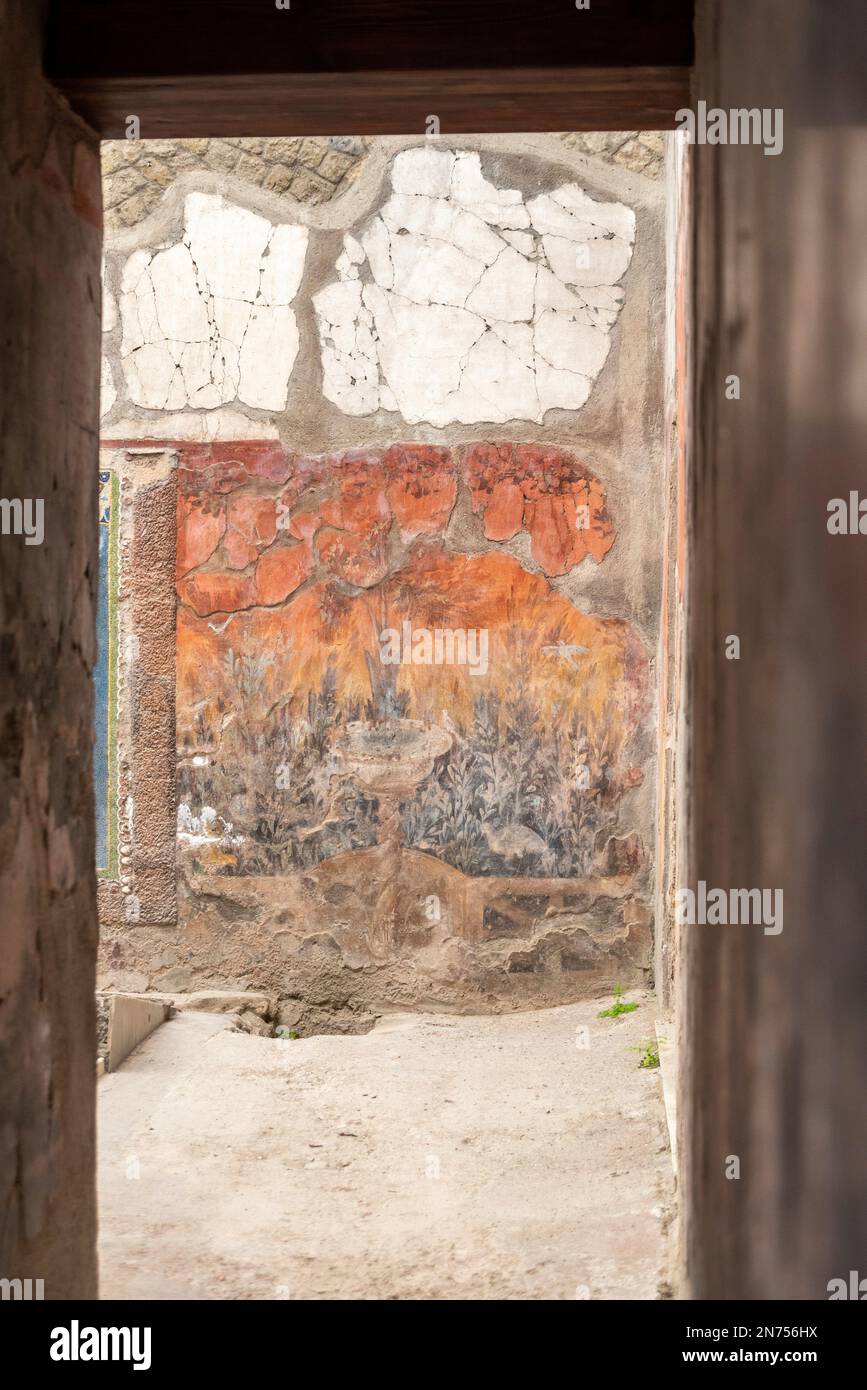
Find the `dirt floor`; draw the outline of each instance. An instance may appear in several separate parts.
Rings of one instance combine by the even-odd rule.
[[[639,1069],[637,1045],[653,1035],[654,999],[634,992],[642,1007],[616,1021],[596,1017],[606,1000],[501,1017],[396,1014],[365,1035],[278,1040],[233,1032],[227,1017],[182,1013],[159,1028],[118,1071],[99,1082],[100,1131],[101,1293],[105,1299],[652,1299],[666,1296],[673,1182],[659,1071]]]

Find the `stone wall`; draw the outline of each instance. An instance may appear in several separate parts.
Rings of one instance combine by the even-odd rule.
[[[356,137],[278,137],[266,139],[241,139],[119,140],[102,142],[102,163],[106,230],[136,225],[156,208],[163,193],[181,173],[199,169],[233,176],[246,184],[279,194],[285,193],[310,206],[327,201],[348,187],[357,173],[368,143]]]
[[[0,1279],[42,1279],[47,1299],[93,1298],[96,1290],[94,1145],[96,893],[93,791],[87,757],[92,735],[97,533],[97,437],[101,198],[97,140],[42,81],[39,6],[6,0],[0,2],[0,283],[5,354],[0,390],[3,431],[3,498],[44,503],[44,535],[39,545],[5,529],[0,539],[0,1077]]]
[[[176,478],[178,925],[143,911],[136,887],[141,811],[127,788],[119,883],[102,885],[103,983],[174,990],[222,985],[268,990],[294,1025],[363,1026],[381,1008],[419,1004],[483,1010],[555,1003],[651,978],[657,649],[662,561],[664,206],[659,181],[580,153],[561,137],[371,140],[338,194],[320,203],[247,181],[238,162],[227,175],[202,166],[180,173],[150,217],[107,241],[102,465],[134,473],[158,449]],[[121,514],[121,553],[137,549],[136,518]]]
[[[328,137],[289,137],[231,139],[125,140],[104,141],[101,147],[106,230],[136,225],[157,207],[163,192],[182,173],[200,169],[230,175],[250,185],[280,194],[287,193],[299,201],[312,206],[325,202],[346,189],[358,173],[371,141],[352,136]],[[567,132],[557,136],[567,147],[651,178],[663,177],[664,134],[660,132],[607,131],[603,132]]]
[[[648,177],[661,180],[664,176],[666,137],[663,131],[619,131],[565,132],[557,136],[569,148],[628,170],[641,173]]]

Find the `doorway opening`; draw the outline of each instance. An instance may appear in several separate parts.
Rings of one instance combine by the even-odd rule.
[[[276,1041],[228,1154],[244,1169],[288,1073],[311,1108],[288,1163],[316,1171],[316,1149],[364,1129],[383,1174],[394,1164],[437,1167],[437,1201],[478,1241],[481,1288],[487,1243],[499,1239],[492,1211],[482,1232],[445,1178],[444,1148],[489,1143],[500,1093],[514,1084],[515,1128],[504,1166],[519,1173],[527,1086],[574,1088],[579,1111],[605,1115],[630,1152],[621,1193],[599,1130],[573,1138],[593,1172],[593,1203],[647,1222],[621,1268],[605,1244],[570,1275],[564,1249],[589,1214],[588,1191],[577,1196],[562,1256],[528,1295],[663,1296],[670,1286],[671,1164],[659,1064],[673,1069],[673,1020],[675,967],[665,918],[673,879],[671,718],[676,715],[672,527],[676,507],[678,196],[682,152],[675,138],[651,131],[548,136],[118,141],[102,146],[106,211],[101,489],[105,543],[98,774],[107,819],[100,889],[100,990],[104,997],[145,996],[180,1014],[143,1049],[164,1050],[181,1126],[160,1159],[123,1127],[139,1054],[101,1089],[112,1153],[104,1162],[103,1280],[125,1297],[124,1268],[148,1269],[148,1183],[130,1215],[118,1154],[156,1172],[202,1128],[225,1128],[236,1071],[249,1083],[252,1048]],[[485,1047],[495,1052],[486,1116],[437,1117],[427,1148],[381,1152],[389,1127],[476,1066],[481,1095]],[[365,1052],[346,1055],[347,1089],[319,1090],[328,1034],[371,1033]],[[403,1096],[385,1080],[401,1048],[410,1070]],[[208,1258],[201,1248],[186,1274],[198,1290]],[[568,1051],[548,1079],[542,1060],[554,1046]],[[355,1178],[371,1203],[377,1195],[362,1164]],[[392,1089],[384,1109],[361,1100]],[[317,1207],[317,1170],[305,1188]]]

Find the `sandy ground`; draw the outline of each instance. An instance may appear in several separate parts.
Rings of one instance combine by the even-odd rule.
[[[225,1018],[185,1013],[165,1023],[118,1071],[99,1082],[100,1143],[101,1289],[103,1298],[320,1299],[652,1299],[665,1296],[673,1184],[659,1070],[639,1070],[636,1043],[653,1035],[653,999],[633,993],[640,1010],[617,1021],[598,1019],[599,1002],[492,1018],[397,1014],[366,1035],[274,1040],[230,1031]]]

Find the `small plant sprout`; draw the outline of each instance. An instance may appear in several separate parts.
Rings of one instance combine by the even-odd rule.
[[[638,1066],[642,1069],[660,1068],[660,1058],[659,1051],[660,1045],[665,1039],[649,1039],[643,1041],[633,1050],[639,1052]]]
[[[639,1006],[636,1002],[629,1002],[624,999],[624,991],[622,985],[616,984],[614,991],[614,1002],[609,1008],[602,1011],[597,1015],[601,1018],[606,1017],[617,1018],[625,1014],[635,1011]]]
[[[276,1029],[276,1037],[286,1040],[296,1040],[300,1038],[300,1033],[297,1031],[284,1026],[281,1026]]]

